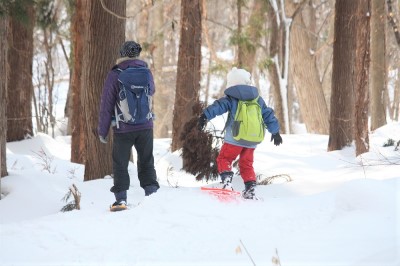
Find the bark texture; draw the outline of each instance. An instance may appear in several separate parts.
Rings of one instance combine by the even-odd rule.
[[[15,16],[10,17],[9,23],[8,45],[9,43],[8,55],[8,59],[10,70],[8,73],[7,102],[7,142],[22,140],[33,135],[32,126],[32,105],[31,105],[33,93],[32,73],[33,51],[33,38],[34,16],[35,12],[32,4],[26,4],[25,7],[28,18],[28,22],[23,22]]]
[[[73,106],[69,121],[71,128],[71,162],[84,164],[85,160],[85,134],[83,130],[84,128],[84,116],[82,115],[81,94],[83,90],[81,77],[82,71],[82,64],[85,26],[84,19],[83,0],[75,0],[75,11],[72,18],[72,29],[73,51],[73,72],[71,76],[72,106]]]
[[[369,107],[369,77],[370,55],[370,24],[371,4],[371,0],[359,0],[356,15],[357,19],[356,48],[356,59],[355,63],[356,67],[356,88],[355,115],[354,119],[355,129],[355,134],[356,156],[369,151],[368,111]]]
[[[327,104],[324,95],[321,83],[314,53],[310,52],[314,50],[314,37],[311,29],[306,24],[303,17],[302,12],[298,12],[293,18],[290,37],[290,66],[294,84],[296,88],[298,99],[303,120],[309,133],[320,134],[328,134],[329,130],[329,116]],[[315,17],[309,17],[310,20],[315,19]]]
[[[283,52],[281,51],[285,49],[284,32],[284,27],[279,27],[278,25],[276,16],[280,16],[270,6],[267,10],[267,16],[270,20],[271,24],[271,29],[269,40],[269,53],[271,58],[276,58],[276,60],[271,60],[270,64],[268,67],[268,73],[271,80],[271,88],[274,101],[274,107],[275,115],[280,123],[280,132],[289,133],[289,128],[286,128],[283,101],[281,91],[281,86],[280,81],[281,79],[280,74],[283,71],[282,64],[277,63],[284,61]]]
[[[182,141],[180,137],[183,130],[183,126],[194,116],[193,106],[199,102],[200,77],[201,77],[200,69],[201,65],[201,35],[202,31],[201,22],[201,12],[202,0],[183,0],[181,3],[181,30],[179,50],[177,77],[173,122],[173,132],[171,150],[175,151],[182,148]]]
[[[0,148],[1,146],[0,155],[0,178],[9,174],[7,172],[6,155],[6,139],[7,135],[6,104],[7,87],[8,79],[8,71],[7,52],[8,46],[7,42],[8,22],[8,18],[8,16],[0,17],[0,77],[2,77],[0,80]],[[0,192],[1,190],[1,179],[0,181]]]
[[[386,124],[386,110],[387,108],[385,102],[386,97],[385,97],[387,89],[386,52],[386,11],[386,1],[371,1],[371,54],[371,71],[370,75],[371,107],[370,111],[371,117],[371,130],[374,130]]]
[[[152,36],[154,36],[154,40],[152,42],[151,54],[153,59],[152,69],[156,84],[157,92],[154,98],[154,110],[156,117],[154,124],[154,132],[155,138],[169,138],[168,133],[171,128],[172,114],[171,108],[169,108],[170,101],[169,100],[171,94],[169,91],[168,84],[163,81],[164,76],[163,72],[164,62],[164,37],[162,29],[164,24],[164,7],[163,3],[159,3],[157,7],[153,10],[152,15],[153,19],[151,20]]]
[[[83,48],[82,77],[81,88],[83,88],[81,93],[82,112],[84,119],[85,145],[85,169],[84,180],[99,179],[112,172],[111,146],[111,131],[109,135],[110,142],[106,145],[100,143],[97,132],[99,109],[102,90],[107,73],[115,63],[116,60],[119,56],[119,49],[125,39],[125,21],[117,18],[103,9],[101,5],[100,1],[84,1],[83,6],[86,28],[86,35],[85,44]],[[108,8],[117,14],[125,14],[126,10],[126,5],[125,1],[118,1],[108,0],[104,2]]]
[[[356,41],[356,21],[357,1],[340,0],[336,0],[335,7],[334,37],[333,50],[332,81],[330,109],[330,121],[329,134],[328,151],[339,150],[351,144],[353,139],[354,104],[355,86],[355,81],[354,77],[355,73]]]

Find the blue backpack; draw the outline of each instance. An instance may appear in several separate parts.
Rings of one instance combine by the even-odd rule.
[[[119,73],[118,77],[119,85],[119,89],[117,105],[115,109],[116,126],[119,128],[119,121],[129,124],[136,125],[145,123],[151,119],[153,119],[152,106],[152,97],[149,93],[149,69],[144,67],[129,67],[124,70],[118,68],[117,70]]]

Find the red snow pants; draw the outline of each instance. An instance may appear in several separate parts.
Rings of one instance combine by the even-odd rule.
[[[253,166],[254,156],[254,148],[247,148],[230,144],[228,143],[224,143],[221,148],[219,155],[217,158],[217,164],[219,173],[227,171],[231,171],[233,162],[239,155],[239,166],[240,174],[244,182],[252,181],[256,181],[256,178]]]

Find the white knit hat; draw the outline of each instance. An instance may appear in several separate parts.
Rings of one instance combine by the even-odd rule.
[[[251,83],[251,74],[247,71],[243,69],[239,69],[235,67],[233,67],[231,71],[227,74],[227,87],[231,87],[237,85],[250,85]]]

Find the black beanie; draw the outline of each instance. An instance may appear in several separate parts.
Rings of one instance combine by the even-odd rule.
[[[140,45],[140,44],[137,43],[133,41],[128,41],[124,43],[120,49],[120,53],[121,57],[137,57],[139,56],[142,49]]]

